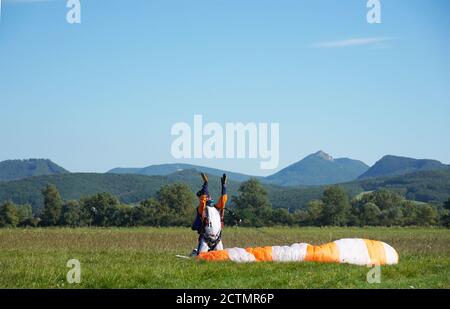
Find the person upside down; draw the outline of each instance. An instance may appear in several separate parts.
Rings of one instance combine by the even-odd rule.
[[[197,248],[193,250],[191,255],[195,256],[201,253],[218,250],[223,250],[222,235],[222,229],[224,225],[224,212],[227,201],[227,189],[226,187],[227,177],[224,173],[221,179],[221,195],[217,203],[210,196],[208,188],[208,178],[206,174],[200,173],[203,180],[203,184],[201,190],[196,193],[199,201],[199,205],[196,212],[196,218],[191,229],[197,231],[199,235]]]

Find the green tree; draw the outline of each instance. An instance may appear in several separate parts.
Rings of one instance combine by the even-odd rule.
[[[152,216],[150,208],[143,205],[143,201],[137,206],[133,207],[132,212],[132,219],[135,225],[138,226],[145,226],[149,225],[152,226],[151,222],[151,216]]]
[[[195,200],[196,199],[194,194],[188,186],[184,184],[170,184],[162,187],[157,193],[157,199],[160,205],[158,211],[160,215],[164,216],[166,211],[167,213],[168,224],[178,226],[190,226],[193,219]]]
[[[81,208],[79,202],[74,200],[72,200],[65,203],[62,208],[60,224],[62,225],[74,227],[82,225],[81,224]]]
[[[380,218],[381,212],[378,206],[375,204],[371,202],[367,202],[361,207],[360,212],[360,223],[361,225],[370,226],[375,226],[380,224]]]
[[[130,227],[135,225],[135,223],[133,219],[133,207],[132,207],[128,205],[117,205],[109,209],[110,213],[108,222],[110,226]]]
[[[271,214],[272,214],[271,224],[276,225],[285,225],[289,226],[293,224],[293,218],[292,216],[286,208],[280,208],[273,210]]]
[[[445,201],[443,207],[448,210],[450,211],[450,196],[446,202]]]
[[[418,224],[418,208],[417,203],[416,203],[412,201],[404,201],[402,205],[403,209],[403,225],[406,226],[413,226]]]
[[[425,226],[436,225],[438,221],[438,213],[436,208],[430,205],[426,204],[418,206],[418,209],[417,224],[423,226]]]
[[[169,207],[166,205],[162,205],[159,201],[154,198],[150,198],[141,202],[139,206],[135,207],[133,216],[138,225],[154,226],[168,226],[170,223],[171,215]]]
[[[358,203],[359,203],[360,207],[367,203],[371,203],[377,206],[381,212],[379,215],[379,220],[378,225],[391,226],[400,226],[404,224],[404,220],[403,205],[405,201],[403,197],[394,192],[387,190],[383,189],[378,191],[363,195]]]
[[[59,193],[57,189],[54,185],[48,185],[42,191],[44,199],[44,207],[41,214],[41,219],[42,219],[41,223],[45,226],[54,226],[59,223],[62,207],[62,200]]]
[[[450,228],[450,196],[448,199],[443,205],[440,216],[440,222],[443,226],[448,227]]]
[[[238,214],[242,219],[243,225],[254,226],[260,227],[269,222],[272,211],[271,204],[266,190],[257,179],[253,178],[242,183],[238,190],[238,196],[233,196],[232,200],[236,207]]]
[[[108,215],[112,214],[111,210],[114,206],[119,205],[118,199],[114,196],[106,192],[105,192],[82,198],[81,202],[82,218],[83,223],[87,223],[88,225],[103,226],[108,226]]]
[[[324,203],[323,216],[323,225],[343,226],[347,224],[350,211],[351,207],[348,196],[343,189],[337,186],[332,186],[327,188],[326,188],[323,194],[322,202]]]
[[[388,226],[399,226],[403,225],[403,212],[401,207],[399,206],[395,206],[397,207],[391,207],[381,211],[380,217],[381,219],[381,225]]]
[[[17,210],[14,204],[10,202],[7,202],[0,206],[0,227],[16,227],[19,222],[19,217],[17,213]]]
[[[394,192],[389,191],[385,189],[383,189],[378,191],[367,194],[363,196],[362,201],[363,203],[370,202],[371,202],[378,206],[381,211],[390,209],[395,208],[400,206],[404,200],[402,196],[399,195]]]
[[[324,204],[321,200],[313,200],[308,203],[307,210],[306,224],[310,226],[318,226],[322,225],[323,220],[323,216]]]
[[[32,209],[31,205],[25,204],[27,205],[15,205],[15,207],[17,211],[17,215],[19,219],[19,223],[17,223],[21,226],[33,226],[33,216]]]
[[[296,209],[292,215],[293,224],[295,225],[302,226],[308,225],[308,214],[306,210],[302,209]]]

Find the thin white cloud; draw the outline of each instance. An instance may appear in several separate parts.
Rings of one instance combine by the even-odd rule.
[[[391,37],[368,37],[366,38],[353,38],[336,41],[321,42],[319,43],[313,44],[312,47],[319,48],[339,48],[355,46],[370,45],[378,44],[393,40],[395,39]]]

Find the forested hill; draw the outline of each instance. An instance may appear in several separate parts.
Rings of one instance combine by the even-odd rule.
[[[291,165],[272,175],[265,177],[257,177],[262,183],[287,186],[306,185],[324,185],[338,183],[355,180],[362,174],[368,170],[369,166],[360,161],[347,158],[341,158],[335,159],[330,155],[322,151],[318,151]],[[206,167],[187,164],[175,164],[171,164],[153,165],[142,168],[114,168],[107,173],[124,174],[136,174],[152,176],[157,175],[164,176],[181,171],[194,169],[200,172],[204,172],[210,175],[220,176],[225,172],[229,179],[240,182],[248,180],[253,176]]]
[[[395,192],[408,199],[440,205],[450,197],[450,167],[438,170],[417,172],[399,176],[386,177],[355,181],[339,184],[352,198],[362,192],[373,191],[385,189]],[[290,187],[268,186],[266,185],[272,205],[278,207],[293,209],[302,208],[306,207],[308,202],[315,199],[320,199],[324,190],[328,186],[300,187]]]
[[[386,155],[378,161],[369,169],[366,172],[359,176],[359,179],[365,179],[369,178],[402,175],[419,171],[424,171],[441,169],[447,167],[447,166],[439,161],[435,160],[425,159],[416,159],[412,158],[395,156],[391,155]]]
[[[125,175],[111,174],[78,173],[32,177],[20,180],[0,183],[0,202],[9,201],[19,204],[29,203],[36,209],[42,207],[43,203],[41,191],[47,184],[54,184],[65,200],[75,199],[100,192],[107,192],[116,196],[124,203],[136,203],[147,198],[155,196],[156,192],[164,185],[170,183],[186,183],[195,193],[199,190],[201,183],[197,170],[186,170],[166,176]],[[376,190],[384,188],[397,192],[408,199],[439,204],[448,199],[450,195],[450,167],[438,170],[417,172],[404,175],[361,180],[340,184],[352,197],[362,192]],[[268,192],[273,208],[288,208],[292,210],[305,207],[310,200],[320,198],[325,186],[305,187],[285,187],[270,185],[264,185]],[[210,190],[214,198],[218,196],[220,188],[219,177],[210,174]],[[240,183],[230,180],[228,186],[229,196],[236,195]]]
[[[196,170],[198,173],[201,172],[207,173],[208,175],[212,175],[221,177],[224,172],[223,170],[207,167],[194,165],[190,164],[175,163],[173,164],[168,164],[152,165],[147,167],[141,168],[114,168],[106,173],[121,174],[134,174],[152,176],[158,175],[162,176],[166,176],[171,174],[188,170]],[[229,179],[236,181],[245,181],[253,177],[248,175],[227,171],[225,171]]]
[[[136,203],[145,199],[155,196],[156,192],[165,184],[177,182],[181,182],[189,185],[195,193],[201,188],[201,182],[198,171],[192,170],[187,170],[166,176],[158,176],[106,174],[94,173],[77,173],[32,177],[20,180],[0,183],[0,203],[6,201],[11,201],[18,204],[31,204],[34,210],[43,206],[43,200],[41,191],[47,184],[54,184],[65,200],[79,199],[79,198],[101,192],[107,192],[116,196],[124,203]],[[211,194],[217,195],[220,191],[220,177],[209,175]],[[230,194],[236,194],[239,183],[230,181],[228,185]]]
[[[450,167],[447,166],[440,169],[415,172],[397,176],[383,177],[361,180],[346,184],[344,184],[344,188],[349,192],[354,194],[361,191],[371,191],[383,188],[396,192],[408,199],[424,202],[437,203],[441,203],[447,200],[450,195]]]
[[[44,175],[65,174],[70,172],[59,166],[50,160],[46,159],[29,159],[27,160],[8,160],[0,162],[0,181],[6,181],[22,179],[27,177]]]
[[[266,177],[263,181],[272,184],[288,186],[303,185],[324,185],[340,183],[355,180],[362,174],[367,171],[369,167],[361,161],[347,158],[341,158],[335,159],[330,155],[322,151],[318,151],[270,176]]]

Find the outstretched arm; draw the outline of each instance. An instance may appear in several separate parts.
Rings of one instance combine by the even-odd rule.
[[[227,201],[227,188],[226,186],[227,178],[226,174],[223,174],[221,181],[222,189],[221,196],[217,204],[215,205],[216,207],[217,208],[222,211],[222,215],[223,213],[223,209],[225,208]]]
[[[199,199],[198,213],[201,215],[202,215],[204,210],[206,206],[207,198],[209,196],[208,183],[208,179],[206,174],[202,173],[201,172],[201,176],[204,182],[200,191],[196,193]]]

